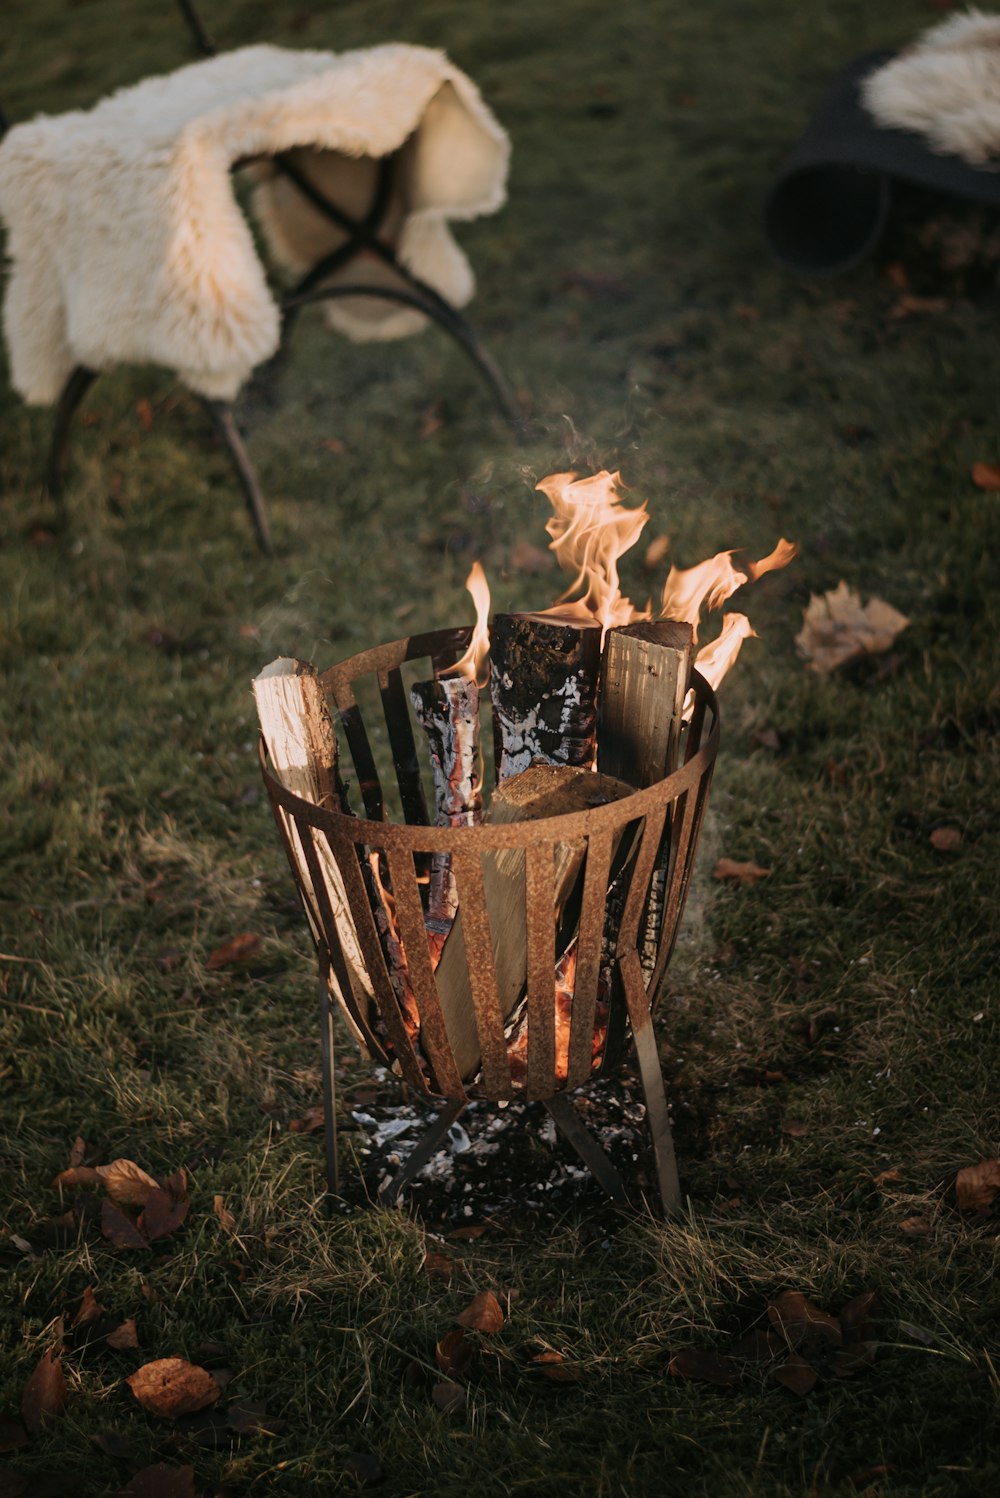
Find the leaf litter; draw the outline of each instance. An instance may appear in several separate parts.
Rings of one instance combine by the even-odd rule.
[[[821,675],[826,675],[867,655],[879,654],[888,651],[898,635],[909,623],[907,617],[883,600],[874,596],[863,606],[859,595],[842,580],[836,589],[820,595],[811,595],[803,614],[803,626],[794,640],[809,668]]]

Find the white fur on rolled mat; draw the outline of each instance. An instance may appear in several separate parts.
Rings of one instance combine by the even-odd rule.
[[[1000,155],[1000,16],[972,10],[937,25],[866,80],[862,91],[865,104],[880,125],[922,133],[935,151],[957,154],[975,166],[996,163]]]
[[[276,352],[281,317],[234,193],[230,169],[238,160],[297,149],[296,160],[348,211],[365,212],[374,188],[378,158],[403,148],[387,224],[401,261],[454,305],[464,305],[475,291],[471,270],[447,223],[495,211],[504,202],[509,141],[472,82],[437,51],[404,44],[388,44],[341,54],[257,46],[239,49],[119,91],[92,109],[37,119],[11,129],[0,145],[0,216],[6,221],[11,269],[2,312],[14,387],[31,403],[54,402],[74,363],[102,370],[118,362],[151,362],[174,369],[191,388],[211,398],[231,399],[254,367]],[[344,237],[265,162],[254,166],[254,208],[275,258],[294,270],[305,270]],[[425,325],[422,315],[389,302],[359,297],[327,304],[330,323],[354,338],[396,338]],[[376,282],[387,273],[369,257],[349,267],[349,279]]]

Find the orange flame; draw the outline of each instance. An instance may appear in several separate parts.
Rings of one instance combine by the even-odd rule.
[[[554,511],[545,528],[552,539],[550,547],[564,571],[573,575],[573,582],[556,604],[543,612],[572,617],[596,617],[605,632],[613,625],[629,623],[641,615],[621,593],[617,563],[620,556],[635,543],[649,518],[644,501],[636,510],[621,507],[620,475],[604,471],[579,481],[573,473],[549,475],[535,486],[548,497]],[[582,590],[584,596],[574,599],[572,595]]]
[[[682,570],[672,566],[664,586],[661,601],[661,617],[691,623],[695,641],[702,607],[712,610],[719,609],[738,588],[748,581],[748,574],[734,567],[731,560],[733,551],[723,551],[695,566]]]
[[[755,581],[770,571],[782,569],[790,563],[798,554],[798,545],[781,537],[771,553],[759,561],[746,564],[750,580]]]
[[[460,660],[444,674],[449,676],[461,674],[475,679],[479,687],[485,686],[490,678],[485,665],[490,650],[490,639],[488,622],[491,602],[489,586],[482,565],[476,560],[464,584],[472,597],[476,608],[476,623],[468,649]]]
[[[757,636],[746,616],[739,613],[724,614],[722,630],[717,638],[703,647],[696,655],[694,663],[697,669],[713,689],[718,687],[737,657],[745,638]]]

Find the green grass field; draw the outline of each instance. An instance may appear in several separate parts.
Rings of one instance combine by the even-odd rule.
[[[516,446],[453,346],[434,330],[399,345],[355,347],[303,318],[275,405],[246,410],[279,554],[271,564],[257,554],[229,468],[196,400],[162,370],[120,369],[95,385],[76,433],[64,515],[40,486],[50,415],[0,390],[0,1327],[0,1446],[7,1445],[29,1375],[90,1286],[110,1316],[136,1320],[138,1350],[68,1338],[65,1410],[0,1460],[0,1495],[115,1494],[146,1464],[192,1465],[198,1495],[353,1493],[380,1468],[385,1495],[635,1498],[639,1495],[984,1495],[998,1484],[998,1213],[958,1210],[955,1172],[1000,1151],[997,1087],[1000,496],[971,482],[973,463],[998,463],[998,267],[981,221],[955,213],[965,261],[944,263],[935,227],[900,221],[877,259],[834,282],[799,283],[769,261],[758,226],[765,187],[837,65],[869,47],[902,44],[945,8],[915,0],[804,6],[785,0],[578,0],[574,5],[202,0],[216,40],[341,48],[397,38],[443,47],[477,81],[514,142],[509,203],[499,215],[459,230],[480,282],[470,314],[528,405],[534,432]],[[518,542],[545,545],[541,475],[618,467],[682,567],[726,546],[763,556],[781,533],[799,541],[801,558],[748,592],[757,633],[722,692],[724,736],[696,891],[658,1022],[688,1211],[678,1223],[607,1212],[592,1191],[560,1214],[494,1216],[474,1241],[441,1240],[406,1211],[331,1211],[324,1202],[321,1142],[287,1127],[320,1097],[312,951],[258,779],[250,679],[277,654],[328,664],[370,643],[469,618],[463,578],[479,556],[500,609],[551,602],[558,579],[527,575],[510,561]],[[0,29],[0,100],[13,121],[73,107],[192,55],[175,7],[146,0],[13,0]],[[789,1288],[831,1310],[875,1290],[872,1364],[798,1398],[755,1364],[730,1388],[671,1375],[670,1358],[688,1348],[725,1352]],[[192,1199],[186,1223],[149,1249],[119,1250],[51,1184],[79,1134],[92,1164],[127,1156],[159,1179],[184,1166]],[[795,652],[804,604],[842,579],[910,617],[890,656],[820,679]],[[232,1373],[219,1407],[265,1402],[264,1432],[185,1428],[142,1412],[124,1381],[142,1362],[175,1355]],[[435,1345],[476,1290],[500,1296],[506,1325],[480,1344],[462,1410],[435,1407]],[[209,954],[244,930],[261,937],[249,962],[209,969]],[[750,886],[710,878],[722,854],[772,870]],[[621,570],[633,599],[654,587],[638,546]],[[342,1082],[362,1088],[370,1074],[344,1040]],[[573,1381],[546,1379],[533,1357],[559,1351]],[[450,1282],[426,1270],[426,1254],[455,1259]],[[950,854],[930,842],[941,826],[962,835]]]

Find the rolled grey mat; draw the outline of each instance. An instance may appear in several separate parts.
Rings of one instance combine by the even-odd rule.
[[[921,136],[908,131],[879,126],[863,105],[859,91],[865,78],[897,55],[890,51],[876,51],[854,60],[839,74],[769,192],[764,205],[764,234],[774,258],[799,274],[822,275],[844,271],[859,263],[874,249],[887,223],[894,179],[909,182],[948,194],[1000,206],[1000,171],[975,167],[956,155],[934,152]]]

